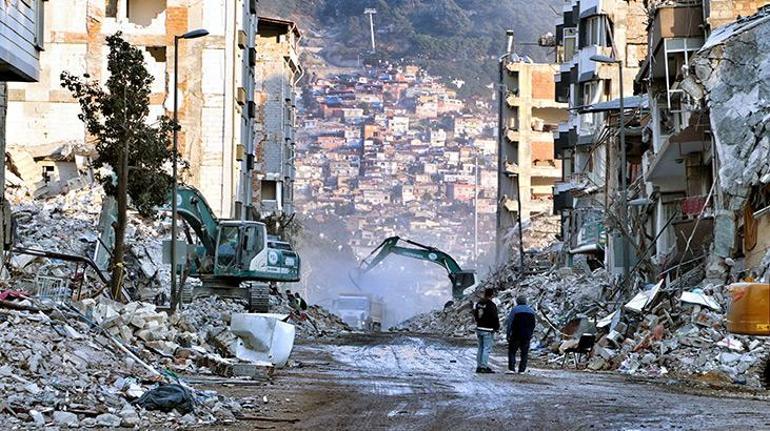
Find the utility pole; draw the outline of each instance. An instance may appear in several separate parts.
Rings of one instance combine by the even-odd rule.
[[[474,249],[474,265],[478,268],[478,226],[479,220],[478,215],[479,173],[478,148],[476,148],[475,163],[475,167],[474,172],[475,176],[474,187]]]
[[[366,8],[364,12],[364,14],[370,15],[369,16],[370,23],[371,41],[371,52],[372,54],[376,53],[375,38],[374,30],[373,15],[377,13],[375,8]]]

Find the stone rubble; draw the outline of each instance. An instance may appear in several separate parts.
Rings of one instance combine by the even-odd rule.
[[[770,352],[770,343],[758,338],[729,334],[723,324],[729,296],[725,286],[708,284],[696,274],[693,282],[662,289],[651,299],[644,301],[640,312],[626,305],[638,292],[618,293],[604,269],[589,271],[555,266],[545,272],[526,275],[520,278],[513,267],[506,267],[491,275],[479,289],[477,295],[486,287],[497,288],[501,325],[505,324],[506,313],[515,305],[515,297],[522,293],[538,312],[538,324],[533,341],[532,354],[540,356],[547,364],[561,365],[566,347],[575,346],[582,333],[595,333],[597,341],[592,356],[579,366],[593,371],[616,370],[622,373],[652,377],[669,375],[688,381],[709,384],[738,384],[758,388],[766,384],[762,380],[762,370]],[[395,329],[460,337],[475,338],[471,308],[476,296],[453,304],[444,309],[417,316],[403,323]],[[686,299],[706,297],[718,309],[680,300],[683,291],[696,293],[687,295]],[[503,331],[497,334],[498,343],[506,343]],[[647,298],[654,287],[649,286],[642,298]],[[540,253],[539,260],[556,260]]]
[[[163,378],[159,373],[151,373],[119,348],[109,338],[109,334],[87,324],[75,313],[63,308],[49,308],[36,301],[25,299],[13,302],[26,310],[0,308],[0,365],[0,390],[4,395],[0,417],[4,428],[39,428],[50,425],[62,428],[114,427],[157,429],[184,423],[176,415],[144,411],[131,403]],[[241,408],[238,402],[215,394],[195,391],[200,402],[195,411],[194,422],[201,425],[221,422],[221,418],[234,418]]]

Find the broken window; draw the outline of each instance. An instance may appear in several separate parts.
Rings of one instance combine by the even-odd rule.
[[[109,18],[117,18],[118,4],[118,0],[105,0],[105,16]]]
[[[264,200],[270,200],[274,201],[277,200],[277,187],[278,185],[277,181],[263,180],[261,183],[261,198],[264,202]]]
[[[166,46],[149,46],[145,48],[157,63],[164,63],[167,61],[166,52]]]
[[[152,22],[155,19],[166,10],[166,0],[126,0],[127,4],[128,18],[129,22],[143,26],[149,26]]]

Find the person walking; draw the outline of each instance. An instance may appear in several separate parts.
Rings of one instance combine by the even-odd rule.
[[[516,298],[516,306],[510,312],[507,318],[506,324],[507,328],[506,334],[506,338],[508,342],[508,369],[505,373],[512,374],[516,372],[516,353],[520,350],[520,360],[518,370],[519,374],[526,371],[529,347],[536,323],[535,312],[527,303],[526,297],[521,295]]]
[[[490,288],[485,288],[482,299],[474,305],[473,310],[474,318],[476,325],[476,332],[478,340],[477,363],[476,373],[495,373],[488,365],[489,356],[491,352],[494,340],[494,333],[500,329],[497,307],[492,300],[494,296],[494,289]]]

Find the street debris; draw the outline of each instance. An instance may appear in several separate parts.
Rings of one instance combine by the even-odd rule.
[[[687,381],[709,384],[738,384],[758,388],[763,386],[761,369],[770,352],[770,345],[763,340],[728,333],[725,327],[723,311],[727,309],[729,296],[725,286],[710,284],[706,281],[696,282],[690,287],[680,286],[649,285],[641,292],[624,292],[613,284],[609,275],[603,268],[592,272],[554,266],[545,272],[519,276],[516,268],[512,265],[503,268],[490,276],[477,292],[489,286],[497,289],[501,322],[515,303],[515,296],[523,294],[537,311],[538,323],[531,352],[550,364],[560,365],[566,350],[577,345],[578,338],[585,333],[595,333],[597,340],[592,355],[581,367],[592,371],[616,370],[622,373],[651,377],[675,376]],[[473,337],[474,329],[470,312],[472,296],[443,309],[417,316],[405,322],[396,329],[461,337]],[[530,259],[556,261],[555,257],[541,256]],[[504,334],[498,333],[498,343],[505,343]]]

